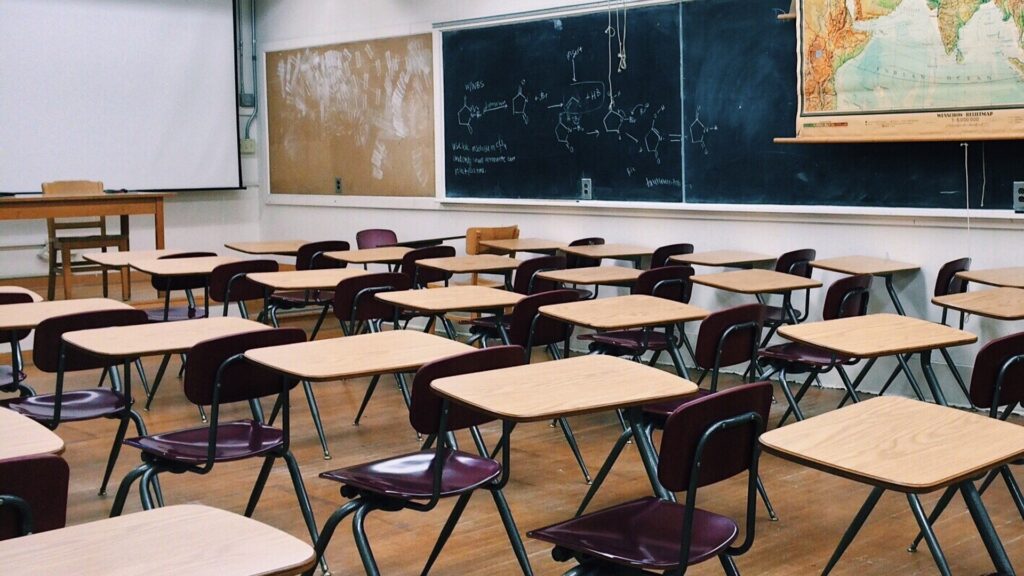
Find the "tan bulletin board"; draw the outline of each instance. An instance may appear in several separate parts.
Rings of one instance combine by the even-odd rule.
[[[272,52],[266,54],[270,182],[272,194],[336,194],[339,180],[343,196],[434,196],[434,115],[432,38],[429,34],[415,35]]]

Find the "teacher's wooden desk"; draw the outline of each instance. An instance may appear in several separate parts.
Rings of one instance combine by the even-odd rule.
[[[120,215],[120,231],[127,236],[129,232],[129,215],[153,214],[154,220],[155,248],[160,249],[164,248],[164,198],[174,195],[166,193],[107,193],[95,195],[19,195],[8,197],[0,197],[0,220],[15,220]]]

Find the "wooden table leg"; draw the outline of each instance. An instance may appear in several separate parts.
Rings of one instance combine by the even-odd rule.
[[[164,223],[163,198],[159,197],[155,198],[154,217],[155,248],[159,250],[164,248]]]

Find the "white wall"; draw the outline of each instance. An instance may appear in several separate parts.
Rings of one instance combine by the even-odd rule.
[[[972,255],[975,269],[1020,264],[1009,247],[1014,245],[1024,224],[1011,213],[975,214],[969,226],[962,211],[837,210],[793,209],[778,207],[767,212],[743,206],[740,211],[706,211],[696,208],[669,211],[610,208],[549,207],[445,204],[433,200],[363,201],[356,199],[323,199],[299,200],[266,194],[266,166],[259,166],[266,201],[260,222],[264,237],[287,236],[289,231],[310,239],[334,237],[351,240],[358,229],[374,227],[393,228],[406,238],[453,234],[472,226],[519,224],[523,236],[566,240],[598,234],[611,242],[630,242],[653,246],[683,241],[694,243],[698,249],[741,248],[776,254],[798,248],[815,247],[820,257],[860,254],[889,257],[922,265],[920,273],[899,275],[894,281],[909,315],[939,320],[939,310],[929,303],[936,273],[944,261]],[[257,7],[259,48],[310,45],[428,31],[435,22],[481,17],[578,3],[537,0],[512,2],[497,0],[380,0],[370,3],[351,0],[260,0]],[[749,301],[748,297],[725,294],[697,285],[693,303],[713,309]],[[971,319],[966,327],[978,334],[981,342],[1023,328],[1018,324]],[[934,364],[949,399],[956,403],[961,398],[939,355]],[[893,310],[880,278],[873,288],[871,311]],[[953,357],[967,375],[977,346],[952,349]],[[879,362],[865,388],[876,389],[896,362]],[[824,291],[817,291],[812,300],[812,318],[819,317]],[[829,284],[839,275],[817,272],[814,276]]]

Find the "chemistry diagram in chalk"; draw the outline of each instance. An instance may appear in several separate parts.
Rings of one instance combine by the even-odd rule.
[[[525,125],[529,125],[529,117],[526,111],[526,107],[529,100],[524,94],[523,87],[525,84],[525,79],[519,85],[517,93],[512,100],[512,112],[514,116],[519,116]]]
[[[468,103],[468,96],[464,96],[464,102],[457,114],[459,124],[467,129],[470,134],[473,134],[473,122],[481,118],[486,114],[508,108],[507,101],[495,101],[489,102],[482,108]]]
[[[700,146],[702,151],[706,155],[710,153],[707,145],[706,136],[711,133],[718,130],[718,125],[713,125],[709,126],[703,123],[700,118],[701,107],[699,105],[696,110],[695,117],[689,126],[689,136],[690,142]]]

